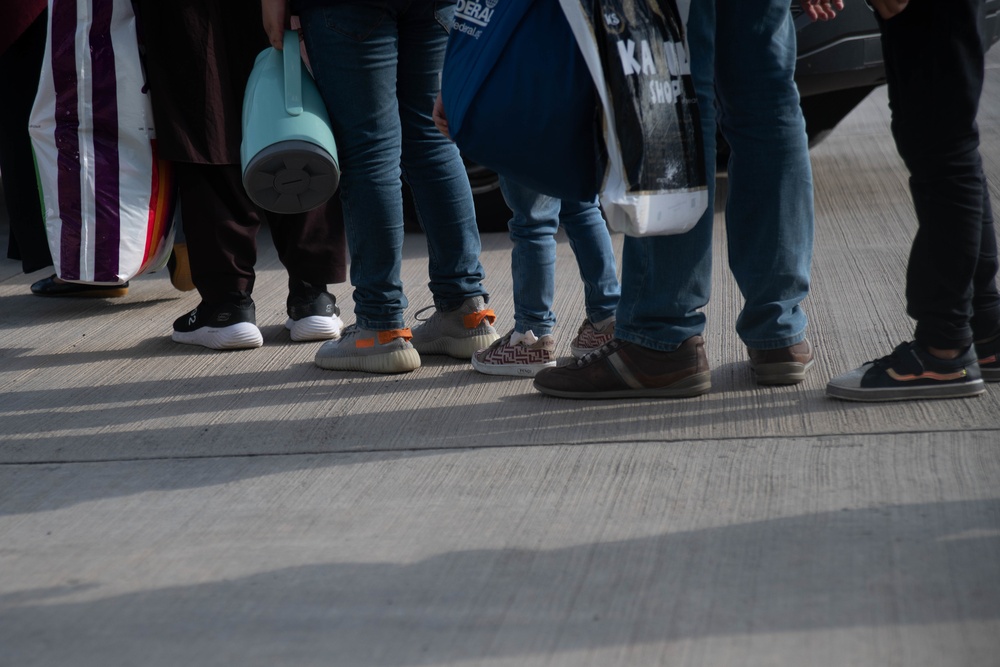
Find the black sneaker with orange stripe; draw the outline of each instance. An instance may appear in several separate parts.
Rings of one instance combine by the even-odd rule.
[[[983,393],[985,389],[975,348],[971,346],[955,359],[947,360],[935,357],[916,342],[901,343],[890,355],[867,363],[856,369],[829,381],[826,390],[827,396],[854,401],[884,401],[970,397]]]

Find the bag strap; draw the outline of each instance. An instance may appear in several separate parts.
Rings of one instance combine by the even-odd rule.
[[[285,108],[288,115],[297,116],[303,113],[301,70],[301,59],[298,35],[296,31],[288,30],[284,32],[283,49]]]

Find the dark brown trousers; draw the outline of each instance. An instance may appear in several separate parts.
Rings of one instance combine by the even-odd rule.
[[[181,202],[181,216],[190,258],[193,281],[206,304],[226,301],[236,292],[251,293],[254,285],[254,268],[257,258],[257,235],[263,222],[269,227],[280,260],[287,269],[290,281],[300,281],[320,286],[344,282],[346,278],[346,245],[339,201],[335,198],[325,205],[304,214],[275,214],[258,209],[247,196],[242,184],[239,165],[217,165],[175,163]]]

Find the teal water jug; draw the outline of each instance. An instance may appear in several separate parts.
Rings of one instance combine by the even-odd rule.
[[[300,56],[298,34],[293,31],[285,31],[283,51],[268,47],[258,55],[245,91],[242,120],[241,162],[243,184],[251,200],[263,209],[279,213],[299,213],[315,208],[331,197],[339,185],[340,172],[335,144],[324,102]]]

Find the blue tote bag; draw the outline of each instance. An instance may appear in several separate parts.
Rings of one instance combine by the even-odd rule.
[[[558,0],[458,0],[442,74],[442,98],[451,136],[464,157],[543,194],[567,200],[588,201],[597,198],[608,165],[602,135],[601,113],[593,80]]]

